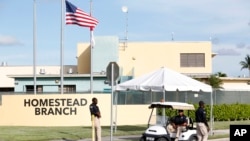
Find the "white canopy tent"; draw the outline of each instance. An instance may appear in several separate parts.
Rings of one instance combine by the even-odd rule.
[[[213,104],[212,93],[212,88],[211,86],[194,79],[191,78],[187,76],[177,72],[164,67],[161,68],[152,72],[125,82],[121,83],[116,86],[116,91],[126,91],[130,90],[147,91],[159,92],[163,92],[163,99],[165,102],[165,91],[189,91],[200,92],[198,91],[209,92],[211,95],[211,114],[210,119],[212,119],[212,108]],[[212,120],[211,123],[212,125]]]
[[[163,91],[193,91],[197,92],[201,91],[208,92],[212,92],[212,88],[211,86],[191,78],[187,76],[174,71],[164,67],[161,68],[152,72],[136,78],[117,85],[116,88],[117,91],[135,90],[148,91],[154,91],[158,92]]]

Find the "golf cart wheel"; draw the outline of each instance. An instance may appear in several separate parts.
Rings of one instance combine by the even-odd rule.
[[[145,141],[143,137],[141,137],[139,141]]]
[[[195,136],[191,136],[189,139],[189,141],[198,141],[198,138]]]
[[[165,138],[161,137],[162,138],[158,138],[157,141],[169,141]]]

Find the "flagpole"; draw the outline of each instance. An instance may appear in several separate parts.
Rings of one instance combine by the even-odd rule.
[[[90,91],[92,95],[93,93],[93,45],[92,41],[93,35],[93,29],[94,28],[90,27]],[[92,13],[92,0],[90,0],[90,17]]]
[[[61,94],[63,94],[64,90],[63,85],[64,77],[63,79],[64,68],[63,66],[64,62],[63,58],[65,57],[63,57],[64,53],[64,48],[63,39],[64,31],[63,33],[64,29],[64,21],[63,23],[64,19],[64,6],[65,0],[61,0],[61,35],[60,39],[61,37],[60,46],[60,68],[61,84]]]
[[[74,5],[67,1],[66,2],[66,24],[75,24],[81,26],[90,28],[90,66],[90,93],[93,94],[93,49],[94,43],[93,30],[97,24],[98,22],[98,20],[92,17],[91,18],[92,10],[92,0],[90,0],[90,15],[86,14],[85,12],[78,8]]]
[[[34,85],[34,93],[36,96],[36,0],[34,0],[33,5],[33,69]]]

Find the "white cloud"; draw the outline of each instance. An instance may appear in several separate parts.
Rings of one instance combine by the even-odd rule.
[[[228,49],[225,48],[217,50],[218,55],[223,55],[236,56],[240,55],[240,52],[239,52],[234,49]]]
[[[9,36],[0,35],[0,46],[9,46],[22,45],[22,43],[17,39],[15,37]]]
[[[246,44],[242,42],[239,43],[235,46],[240,49],[247,47],[246,46]]]
[[[246,45],[242,43],[243,44],[241,44],[225,43],[223,44],[216,44],[212,45],[213,49],[213,52],[218,54],[218,56],[232,56],[237,57],[235,56],[243,57],[241,56],[245,54],[242,53],[247,51],[247,49]]]

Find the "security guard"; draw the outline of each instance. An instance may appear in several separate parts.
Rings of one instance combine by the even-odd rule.
[[[208,123],[207,124],[206,113],[204,109],[205,105],[206,104],[202,101],[199,101],[199,107],[196,111],[195,114],[197,126],[197,131],[198,141],[207,141],[208,135],[208,133],[210,129]]]
[[[93,97],[95,98],[92,98],[92,105],[91,103],[89,107],[91,115],[91,118],[93,114],[94,118],[93,121],[94,119],[95,133],[95,141],[101,141],[101,129],[100,122],[101,114],[98,106],[97,105],[98,101],[97,98]]]
[[[174,121],[174,127],[176,130],[177,131],[175,141],[178,141],[178,139],[180,135],[182,132],[182,131],[186,130],[187,122],[187,118],[184,114],[184,111],[182,110],[178,110],[179,115],[175,116]]]

